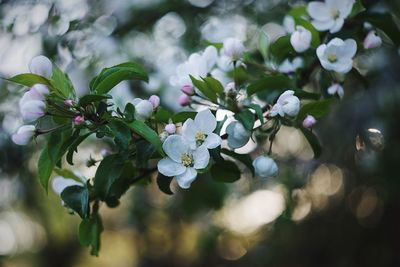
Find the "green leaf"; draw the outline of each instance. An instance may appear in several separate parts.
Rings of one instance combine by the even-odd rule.
[[[319,33],[312,24],[308,21],[302,18],[298,18],[295,18],[295,20],[296,25],[304,26],[303,27],[311,32],[312,36],[311,46],[314,48],[317,48],[321,43]]]
[[[247,93],[249,96],[259,92],[265,91],[278,90],[285,90],[296,87],[294,81],[287,76],[285,75],[279,74],[277,75],[271,75],[265,76],[265,77],[250,84],[247,88]]]
[[[67,205],[67,206],[73,210],[78,213],[81,218],[86,218],[88,215],[89,205],[88,207],[89,199],[89,195],[88,190],[85,186],[73,185],[75,186],[70,186],[65,188],[61,193],[61,198]]]
[[[366,9],[362,3],[362,1],[360,0],[356,0],[354,4],[350,15],[349,14],[349,18],[353,18],[354,17],[360,13],[365,11]]]
[[[177,113],[171,117],[172,121],[175,123],[185,122],[188,118],[194,119],[197,114],[197,112],[191,111],[185,111]]]
[[[247,107],[252,109],[256,112],[257,116],[261,123],[262,125],[264,122],[264,118],[262,109],[258,104],[254,104],[252,103],[248,105],[247,106]]]
[[[38,174],[40,183],[42,186],[46,191],[47,193],[49,180],[54,167],[55,167],[55,163],[51,160],[49,153],[47,145],[42,151],[39,157],[38,164]]]
[[[91,248],[91,255],[98,256],[98,253],[100,249],[100,236],[103,229],[102,221],[100,216],[98,213],[94,213],[91,217],[83,220],[82,221],[79,227],[79,238],[81,245],[86,246],[90,246]]]
[[[198,80],[192,76],[190,74],[190,78],[192,81],[193,85],[197,88],[210,100],[215,103],[217,102],[217,95],[215,91],[208,86],[206,82]]]
[[[255,175],[255,171],[252,163],[254,162],[248,154],[238,154],[230,150],[226,149],[221,149],[221,153],[222,153],[235,159],[241,162],[252,172],[253,176]]]
[[[99,94],[104,94],[108,93],[111,89],[119,83],[124,80],[139,80],[143,81],[148,82],[148,76],[146,70],[142,66],[135,62],[127,62],[118,65],[103,69],[100,74],[93,79],[90,84],[91,91],[95,91]]]
[[[248,109],[241,111],[241,112],[234,115],[234,116],[238,121],[242,123],[246,130],[252,131],[254,126],[255,120],[255,115],[249,110]]]
[[[239,169],[235,163],[231,161],[222,161],[224,162],[219,162],[215,164],[211,167],[211,174],[214,180],[221,182],[232,183],[240,179],[241,173]]]
[[[115,144],[120,148],[118,149],[124,150],[128,149],[129,144],[131,140],[131,132],[129,127],[123,122],[116,119],[114,119],[110,121],[108,125],[112,132],[114,136],[114,140]]]
[[[173,179],[173,177],[169,177],[165,176],[160,173],[158,173],[157,180],[157,184],[160,190],[161,191],[166,194],[169,195],[173,195],[173,193],[170,188],[170,185]]]
[[[50,87],[52,86],[50,82],[47,78],[35,74],[29,73],[23,73],[25,74],[20,74],[7,79],[5,79],[5,80],[19,84],[24,86],[31,87],[36,84],[44,84]]]
[[[144,168],[148,166],[148,161],[153,155],[156,151],[155,147],[150,143],[145,140],[141,140],[137,142],[136,143],[136,164],[138,168]]]
[[[94,178],[94,189],[95,195],[100,197],[103,200],[107,198],[110,189],[115,180],[121,175],[125,161],[121,156],[117,154],[113,154],[104,158],[99,165]]]
[[[157,122],[168,123],[169,123],[169,119],[171,118],[171,114],[168,110],[164,109],[166,108],[158,107],[157,111],[154,115],[154,117]]]
[[[86,106],[91,103],[99,102],[107,99],[111,99],[113,97],[110,95],[100,95],[88,94],[90,95],[86,95],[79,99],[79,103],[78,101],[79,106]]]
[[[73,153],[78,151],[78,147],[86,138],[90,136],[93,132],[89,132],[91,133],[87,133],[78,137],[73,141],[68,150],[66,157],[67,162],[71,165],[73,165]]]
[[[315,117],[317,120],[322,118],[323,117],[330,111],[331,107],[331,105],[336,101],[332,98],[328,99],[308,103],[302,106],[297,117],[298,121],[303,121],[307,115],[311,115]]]
[[[291,56],[291,55],[295,55],[296,53],[292,46],[290,42],[290,37],[291,36],[287,35],[279,38],[273,43],[271,44],[270,49],[270,54],[273,55],[277,62],[278,63],[280,63],[285,59]]]
[[[258,49],[260,52],[264,59],[266,59],[268,58],[269,42],[267,34],[263,31],[260,31],[259,35],[258,44]]]
[[[219,95],[223,95],[224,93],[224,88],[223,86],[219,81],[214,78],[210,76],[203,79],[209,88],[215,92]]]
[[[76,95],[75,90],[70,79],[69,79],[68,75],[61,71],[56,64],[53,64],[51,80],[52,87],[53,87],[55,92],[62,97],[66,98],[70,98],[75,96]]]
[[[322,152],[322,148],[318,139],[314,134],[312,131],[305,129],[301,128],[302,133],[303,133],[310,145],[313,150],[314,154],[314,158],[318,158],[321,154]]]
[[[123,113],[127,121],[130,122],[134,121],[135,115],[135,106],[131,103],[127,103],[124,109],[124,113]]]
[[[304,5],[300,5],[292,8],[291,11],[289,11],[288,15],[292,16],[294,19],[303,17],[308,15],[307,11],[307,7]]]
[[[151,128],[148,125],[141,121],[136,120],[131,123],[127,125],[136,133],[142,137],[154,146],[161,156],[164,156],[164,152],[162,148],[162,143],[157,133]]]

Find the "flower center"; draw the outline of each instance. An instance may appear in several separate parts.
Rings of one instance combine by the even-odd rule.
[[[181,155],[181,159],[182,165],[184,165],[186,167],[192,167],[194,163],[193,157],[192,154],[185,153]]]
[[[337,56],[335,54],[332,54],[328,55],[328,58],[329,62],[334,63],[337,61]]]
[[[331,15],[333,19],[335,19],[339,18],[340,14],[340,11],[336,9],[334,9],[331,11]]]
[[[197,132],[195,136],[196,144],[198,145],[202,145],[206,138],[207,137],[205,133],[201,131]]]

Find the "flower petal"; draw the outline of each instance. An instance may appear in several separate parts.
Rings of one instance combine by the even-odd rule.
[[[205,134],[209,134],[213,132],[215,129],[217,125],[216,119],[209,109],[201,111],[200,110],[196,116],[194,121],[199,130],[203,131]]]
[[[187,119],[184,123],[182,127],[182,136],[188,141],[195,141],[195,136],[198,131],[198,129],[196,126],[195,122],[191,119]]]
[[[178,163],[174,161],[169,158],[164,158],[159,161],[157,165],[158,169],[158,171],[162,174],[166,176],[172,177],[173,176],[179,175],[185,172],[186,168],[181,164]]]
[[[181,156],[183,153],[187,153],[189,150],[189,146],[182,136],[176,135],[171,135],[164,141],[163,145],[163,149],[168,156],[174,161],[178,163],[181,163]]]
[[[330,28],[330,33],[335,33],[341,30],[344,24],[344,18],[339,18],[334,21],[334,25],[331,27]]]
[[[312,21],[312,25],[319,31],[325,31],[330,29],[334,25],[335,21],[332,19],[328,19],[330,20],[314,20]]]
[[[194,168],[197,169],[202,169],[206,168],[209,162],[210,158],[209,152],[208,151],[206,147],[202,146],[201,146],[193,152]]]
[[[186,189],[190,187],[192,182],[196,179],[197,175],[197,171],[193,168],[186,168],[186,170],[183,174],[176,176],[177,181],[179,186],[184,189]]]
[[[214,133],[210,133],[212,134],[209,134],[202,145],[209,149],[212,149],[217,147],[221,144],[222,140],[220,136]]]
[[[328,7],[325,3],[313,1],[308,4],[307,9],[308,14],[314,19],[319,20],[326,20],[331,17],[330,11]]]

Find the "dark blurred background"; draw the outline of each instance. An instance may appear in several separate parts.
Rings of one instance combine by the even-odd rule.
[[[321,158],[315,160],[311,149],[299,130],[283,127],[277,137],[274,152],[280,167],[280,177],[264,180],[251,178],[246,172],[236,184],[219,184],[205,176],[198,179],[189,190],[179,190],[175,185],[173,197],[160,192],[154,182],[134,187],[125,195],[117,208],[100,207],[105,226],[99,258],[90,256],[88,249],[80,247],[77,237],[78,217],[69,215],[54,192],[46,194],[39,184],[36,175],[36,163],[42,139],[26,147],[14,146],[9,137],[22,123],[16,107],[23,89],[0,80],[0,267],[107,266],[129,267],[166,266],[262,266],[295,267],[400,266],[400,122],[400,50],[392,44],[385,43],[381,48],[359,56],[355,64],[370,82],[368,88],[351,84],[345,85],[345,97],[315,129],[324,149]],[[163,104],[175,111],[178,107],[175,100],[180,90],[169,85],[169,77],[175,73],[175,68],[191,53],[231,36],[244,40],[249,49],[255,48],[260,28],[272,37],[281,32],[283,16],[296,1],[234,0],[98,0],[51,0],[45,1],[0,1],[0,73],[4,78],[25,71],[32,56],[43,54],[56,61],[59,66],[68,72],[80,95],[85,94],[89,80],[102,68],[131,59],[141,61],[151,72],[150,84],[122,83],[111,91],[120,106],[138,96],[156,93],[162,96]],[[85,167],[89,157],[100,159],[108,144],[89,139],[78,152],[73,170],[92,178],[96,167]],[[377,12],[389,11],[399,17],[400,1],[364,1],[365,6]],[[243,151],[252,151],[255,147],[247,147]]]

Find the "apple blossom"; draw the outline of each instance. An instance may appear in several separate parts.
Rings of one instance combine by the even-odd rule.
[[[45,115],[45,112],[46,106],[44,102],[39,100],[25,100],[20,102],[20,110],[23,120],[27,122],[32,122],[36,120]]]
[[[30,72],[47,78],[50,78],[52,74],[52,64],[50,60],[46,57],[42,55],[40,55],[33,58],[32,59],[29,65],[29,68]]]
[[[304,52],[310,48],[312,37],[311,32],[305,28],[301,26],[297,26],[295,31],[291,34],[290,40],[291,44],[296,52],[300,53]]]
[[[197,176],[197,170],[206,168],[209,162],[210,158],[209,152],[205,146],[201,146],[194,150],[191,149],[189,145],[183,137],[179,135],[172,135],[167,138],[163,144],[163,149],[166,153],[167,157],[159,161],[157,166],[160,173],[170,177],[175,176],[180,187],[185,189],[189,188],[191,184]]]
[[[296,72],[296,70],[303,67],[304,63],[302,58],[298,57],[297,57],[290,61],[289,59],[285,59],[278,68],[278,71],[282,73],[292,73]]]
[[[268,156],[259,156],[252,163],[255,170],[255,173],[259,176],[263,178],[273,177],[277,176],[278,172],[278,167],[274,160]]]
[[[227,38],[223,43],[223,51],[225,55],[229,57],[232,61],[236,61],[240,59],[243,55],[245,48],[242,41],[236,38]]]
[[[84,117],[80,115],[76,116],[75,116],[73,120],[73,123],[76,125],[81,125],[84,121]]]
[[[186,120],[182,127],[182,135],[192,149],[195,149],[196,147],[203,146],[209,149],[213,149],[220,145],[222,141],[220,136],[214,133],[213,132],[217,125],[216,119],[209,109],[198,112],[195,118]]]
[[[47,86],[40,84],[35,84],[31,89],[24,93],[24,94],[20,100],[19,104],[20,108],[24,105],[23,104],[29,101],[36,100],[40,101],[44,101],[46,96],[49,94],[49,90],[48,90]]]
[[[152,116],[154,108],[153,104],[148,100],[144,100],[140,98],[135,98],[132,102],[135,107],[135,115],[136,119],[141,120],[143,121],[148,119]]]
[[[352,39],[348,39],[344,41],[338,38],[333,38],[328,44],[324,44],[320,45],[317,49],[317,55],[319,59],[322,66],[327,70],[334,71],[343,74],[348,73],[352,69],[353,59],[357,51],[357,43]]]
[[[31,125],[22,125],[17,131],[17,132],[12,135],[12,140],[15,144],[20,145],[27,145],[36,133],[36,129],[35,126]]]
[[[164,129],[168,134],[174,134],[176,132],[176,128],[175,124],[171,123],[170,123],[166,125]]]
[[[344,24],[345,19],[349,16],[352,10],[355,0],[325,0],[325,2],[321,2],[313,1],[309,3],[308,2],[307,11],[312,19],[312,23],[315,28],[320,31],[325,31],[329,30],[331,33],[335,33],[341,30]]]
[[[195,91],[194,92],[194,87],[190,84],[185,84],[187,85],[184,85],[181,87],[181,91],[185,94],[190,96],[193,95],[194,95]]]
[[[336,83],[334,84],[332,84],[327,90],[328,94],[333,95],[338,94],[338,95],[341,99],[344,95],[344,91],[343,87],[340,84]]]
[[[241,122],[235,121],[229,124],[226,129],[226,133],[228,134],[228,146],[233,149],[236,149],[244,146],[249,140],[251,136],[251,132],[244,128],[244,127]]]
[[[188,106],[191,102],[191,97],[185,94],[181,95],[180,95],[178,99],[179,104],[182,106]]]
[[[305,119],[304,119],[302,124],[304,128],[310,129],[311,128],[315,125],[317,121],[314,116],[310,115],[307,115]]]
[[[148,100],[152,105],[155,110],[159,105],[160,103],[160,98],[156,95],[151,95]]]
[[[283,118],[286,114],[287,115],[291,117],[295,117],[299,112],[300,108],[300,102],[299,98],[294,95],[294,91],[290,90],[288,90],[281,94],[276,103],[272,108],[269,114],[269,115],[273,117],[279,115]]]
[[[293,33],[295,30],[295,25],[296,27],[295,21],[293,17],[289,15],[284,16],[283,25],[287,33]]]
[[[378,35],[377,35],[376,31],[372,30],[367,35],[364,40],[363,45],[365,49],[371,49],[379,47],[382,45],[382,40],[380,36]]]

